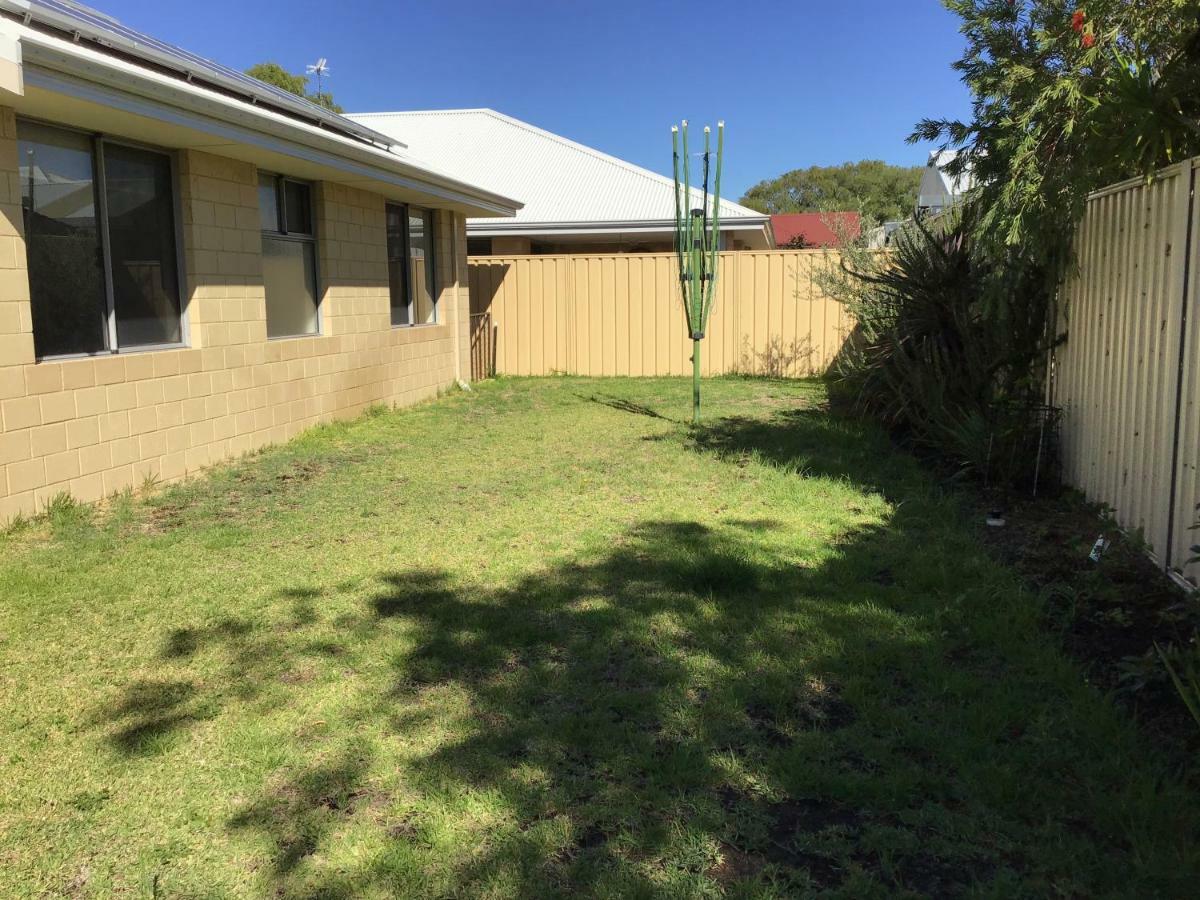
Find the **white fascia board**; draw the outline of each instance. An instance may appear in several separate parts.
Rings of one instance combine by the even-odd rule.
[[[157,41],[149,35],[125,34],[109,28],[97,27],[87,20],[42,4],[34,5],[26,0],[0,0],[0,11],[20,19],[24,26],[53,29],[61,37],[73,35],[75,41],[93,42],[151,65],[173,72],[189,81],[199,77],[206,84],[255,103],[261,101],[312,121],[348,132],[359,139],[386,147],[399,145],[396,140],[312,103],[306,99],[244,77],[213,61],[194,56],[181,48],[159,47]],[[78,4],[80,13],[93,14],[100,20],[110,19],[114,27],[120,24],[105,13]]]
[[[24,59],[25,81],[28,85],[214,135],[235,143],[244,143],[329,166],[355,176],[415,190],[496,215],[513,216],[523,203],[459,180],[383,150],[183,81],[12,23],[2,23],[18,30]],[[0,27],[0,36],[11,33],[10,28]]]
[[[574,222],[509,222],[467,219],[467,230],[469,234],[482,237],[524,235],[542,235],[618,234],[629,233],[674,231],[675,225],[674,220],[653,220]],[[759,231],[769,226],[769,218],[758,219],[741,218],[733,219],[721,219],[720,231]]]
[[[0,29],[0,89],[22,97],[24,93],[23,68],[23,62],[20,42],[12,35]]]

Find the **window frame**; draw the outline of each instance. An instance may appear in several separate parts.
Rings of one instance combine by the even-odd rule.
[[[94,202],[98,218],[98,231],[103,268],[103,283],[105,294],[104,323],[105,349],[67,353],[37,354],[35,333],[35,362],[96,358],[125,354],[189,348],[191,344],[189,317],[189,298],[185,262],[178,152],[154,145],[28,116],[18,116],[16,120],[19,143],[21,122],[86,136],[91,146]],[[106,144],[136,149],[165,157],[169,164],[177,289],[179,293],[180,341],[174,342],[120,346],[117,335],[116,306],[109,229],[104,148]]]
[[[389,321],[392,329],[406,328],[435,327],[441,325],[440,306],[441,287],[438,268],[438,254],[436,248],[436,233],[439,222],[439,209],[390,200],[385,202],[385,243],[387,239],[386,230],[387,215],[394,209],[400,212],[402,251],[400,257],[402,272],[401,283],[407,295],[411,292],[411,249],[410,211],[414,209],[429,213],[430,228],[428,236],[427,257],[432,266],[434,294],[432,301],[434,321],[420,323],[413,321],[416,309],[415,298],[407,296],[410,319],[408,323],[397,323],[391,320],[395,307],[391,279],[389,273]],[[392,262],[389,247],[387,263]]]
[[[312,245],[312,265],[316,326],[315,331],[286,335],[267,336],[268,341],[290,340],[323,336],[324,331],[323,310],[323,293],[321,287],[317,229],[318,225],[315,206],[315,183],[268,170],[259,169],[257,173],[259,185],[264,177],[273,179],[275,187],[276,230],[272,231],[260,225],[260,235],[263,240],[275,240]],[[287,201],[284,186],[288,183],[304,186],[308,191],[309,220],[311,225],[311,234],[287,231]],[[266,285],[264,281],[264,306]]]

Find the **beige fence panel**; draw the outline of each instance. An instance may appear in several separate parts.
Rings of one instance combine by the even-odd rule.
[[[676,257],[662,253],[559,256],[485,257],[469,260],[472,313],[489,313],[494,326],[496,369],[499,374],[690,375],[690,352],[678,290]],[[799,376],[823,373],[838,354],[853,326],[842,305],[824,296],[814,279],[821,267],[837,264],[838,254],[821,251],[768,251],[720,253],[717,301],[701,354],[705,374],[744,373]]]
[[[1200,564],[1183,565],[1191,555],[1190,547],[1200,543],[1200,532],[1190,529],[1200,516],[1196,507],[1200,500],[1200,288],[1200,201],[1194,189],[1200,172],[1194,171],[1192,177],[1193,192],[1189,232],[1188,277],[1179,397],[1179,429],[1176,456],[1172,562],[1195,580],[1200,580]],[[1200,169],[1200,160],[1192,160],[1193,166]]]
[[[1067,342],[1056,352],[1051,400],[1063,409],[1064,477],[1094,500],[1109,505],[1124,528],[1141,531],[1156,558],[1165,566],[1181,569],[1191,537],[1184,524],[1197,500],[1196,464],[1200,446],[1195,406],[1199,388],[1195,326],[1183,341],[1190,285],[1185,285],[1188,271],[1192,170],[1191,162],[1165,169],[1151,184],[1139,179],[1101,190],[1090,198],[1075,240],[1079,266],[1060,294]]]

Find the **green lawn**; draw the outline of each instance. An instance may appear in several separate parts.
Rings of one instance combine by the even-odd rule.
[[[63,505],[0,540],[0,895],[151,896],[880,896],[1188,896],[1199,878],[1197,792],[1165,769],[1148,743],[1039,630],[1037,601],[986,554],[954,495],[874,432],[828,417],[818,384],[735,379],[706,382],[707,426],[690,430],[688,380],[502,379],[430,404],[321,429],[202,479],[93,512]]]

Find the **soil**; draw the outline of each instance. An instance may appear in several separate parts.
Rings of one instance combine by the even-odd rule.
[[[1154,647],[1186,647],[1200,632],[1200,601],[1168,578],[1148,556],[1142,544],[1074,492],[1064,491],[1055,497],[998,501],[978,496],[975,511],[982,539],[998,559],[1011,567],[1043,601],[1042,619],[1047,629],[1058,634],[1066,651],[1084,666],[1088,680],[1129,710],[1144,728],[1162,740],[1184,761],[1200,744],[1200,732],[1178,696]],[[986,526],[987,512],[1000,505],[1006,521],[1002,527]],[[1088,558],[1099,537],[1110,542],[1096,562]]]

